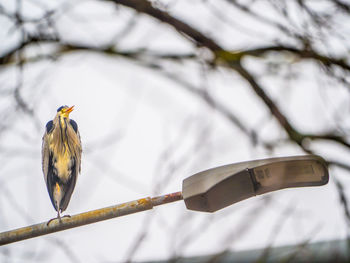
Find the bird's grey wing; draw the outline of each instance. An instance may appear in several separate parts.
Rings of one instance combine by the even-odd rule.
[[[44,176],[45,183],[47,184],[47,178],[49,167],[49,160],[50,156],[49,143],[47,139],[47,133],[46,130],[42,140],[42,168]]]
[[[76,133],[78,133],[78,126],[76,122],[72,119],[69,120],[70,124],[75,132]]]
[[[72,194],[75,187],[77,178],[79,173],[76,158],[74,157],[72,157],[71,161],[71,165],[70,172],[71,170],[71,175],[68,180],[64,185],[64,194],[61,200],[60,208],[62,212],[65,211],[68,205]]]
[[[47,185],[47,177],[49,170],[49,165],[50,151],[49,147],[48,134],[53,131],[54,125],[52,120],[48,122],[47,122],[44,135],[43,134],[42,143],[42,168],[44,175],[45,182]]]
[[[74,120],[70,119],[70,125],[68,128],[68,134],[70,134],[70,136],[77,136],[77,140],[73,140],[76,142],[71,146],[74,147],[74,153],[71,158],[69,170],[70,170],[70,175],[68,181],[65,183],[64,188],[64,195],[62,198],[60,207],[62,212],[66,209],[69,203],[72,194],[75,187],[78,176],[80,172],[81,166],[81,151],[82,153],[81,146],[80,135],[78,130],[78,126],[76,122]]]
[[[79,139],[80,146],[80,150],[79,155],[77,162],[78,171],[80,174],[81,170],[81,160],[82,150],[81,139],[79,131],[77,129],[77,135]]]
[[[72,127],[78,138],[79,142],[80,149],[78,153],[77,160],[77,165],[79,173],[81,172],[81,156],[82,152],[81,141],[80,133],[79,132],[77,123],[72,119],[70,119],[70,124]]]
[[[55,169],[53,163],[53,156],[51,150],[50,152],[48,137],[48,133],[52,132],[53,126],[53,122],[49,121],[46,126],[46,128],[42,141],[42,168],[44,176],[44,178],[47,188],[52,204],[56,210],[57,212],[57,206],[54,201],[53,196],[53,188],[55,184],[54,179]]]
[[[52,204],[56,211],[58,211],[58,207],[56,201],[55,203],[54,197],[53,195],[55,186],[58,181],[57,172],[56,168],[54,166],[54,162],[53,155],[50,151],[49,153],[48,162],[46,178],[45,177],[46,181],[47,188]]]

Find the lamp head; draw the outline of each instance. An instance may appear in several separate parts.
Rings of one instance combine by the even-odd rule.
[[[227,165],[215,168],[198,173],[187,178],[183,182],[182,194],[187,208],[191,210],[213,212],[235,203],[254,196],[281,189],[295,187],[318,186],[324,185],[328,183],[329,177],[327,165],[324,159],[315,155],[306,155],[304,156],[274,158],[251,161]]]

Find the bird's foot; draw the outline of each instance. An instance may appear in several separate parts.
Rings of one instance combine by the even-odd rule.
[[[61,218],[60,217],[56,217],[51,219],[47,222],[47,226],[49,226],[49,224],[53,221],[57,219],[61,222]]]
[[[53,221],[57,219],[58,221],[59,219],[60,224],[62,222],[62,218],[69,217],[67,218],[71,218],[71,216],[69,215],[65,215],[61,217],[59,214],[57,217],[51,219],[47,222],[47,226],[49,226],[49,224]]]

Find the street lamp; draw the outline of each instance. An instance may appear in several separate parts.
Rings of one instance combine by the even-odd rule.
[[[295,187],[316,186],[327,184],[329,179],[327,164],[325,160],[318,156],[312,155],[265,159],[239,163],[226,165],[201,172],[186,178],[183,182],[182,192],[178,192],[161,196],[153,197],[148,197],[125,203],[82,213],[60,220],[54,220],[49,225],[45,222],[9,231],[0,233],[0,245],[4,245],[15,242],[39,236],[105,220],[151,209],[156,206],[184,199],[185,204],[188,209],[197,211],[214,212],[227,206],[254,196],[285,188]]]
[[[187,208],[191,210],[210,212],[214,212],[225,207],[254,196],[286,188],[296,187],[317,186],[323,185],[328,183],[329,178],[327,166],[325,160],[318,156],[312,155],[276,158],[257,160],[226,165],[201,172],[186,178],[183,182],[182,194]]]

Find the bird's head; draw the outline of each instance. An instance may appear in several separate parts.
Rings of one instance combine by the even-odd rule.
[[[57,112],[58,116],[65,117],[63,118],[68,118],[70,113],[73,111],[74,107],[74,106],[69,107],[65,105],[66,106],[62,106],[57,109]]]

